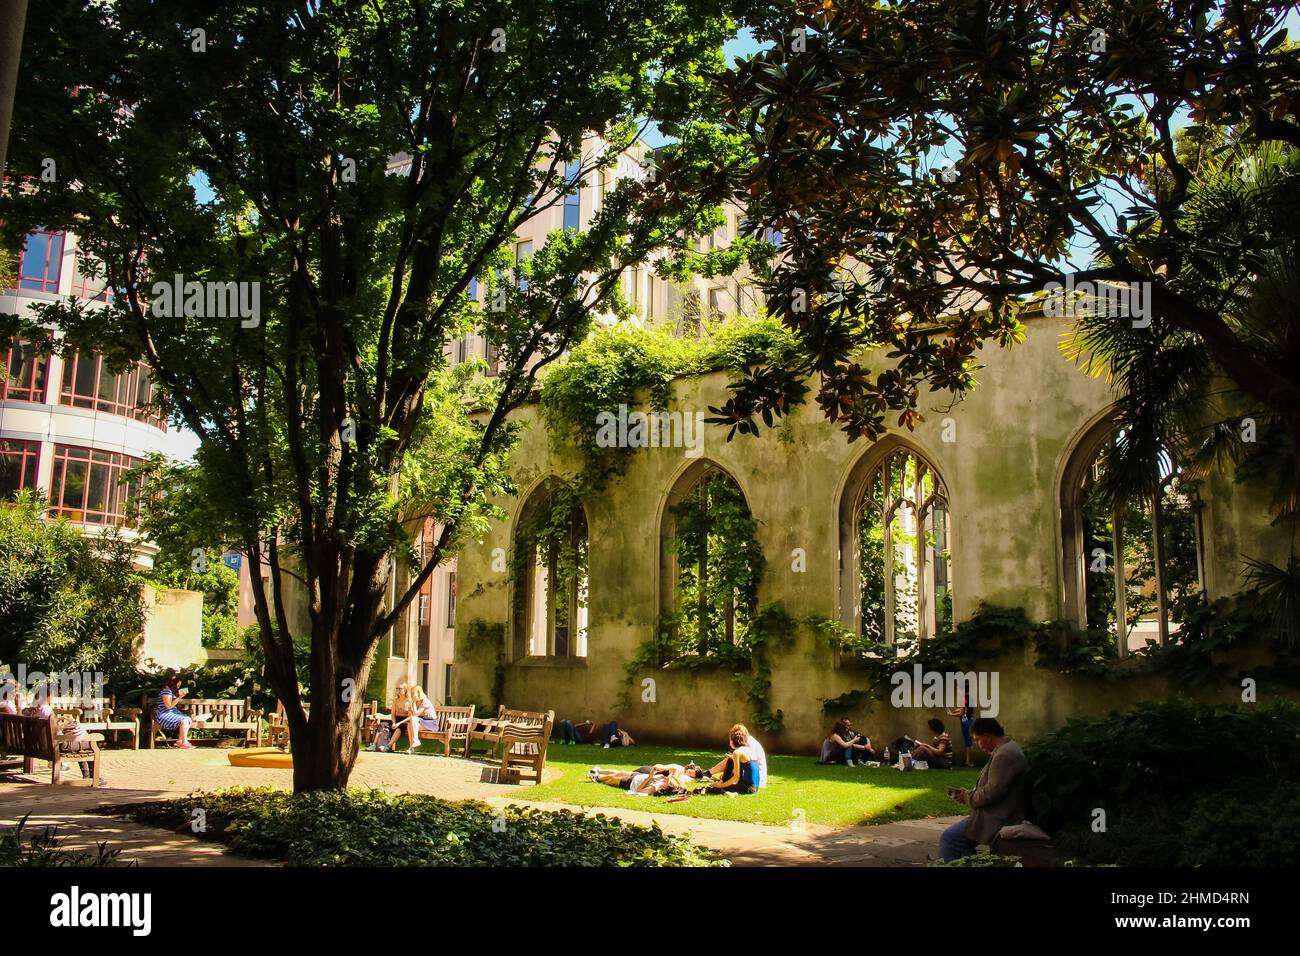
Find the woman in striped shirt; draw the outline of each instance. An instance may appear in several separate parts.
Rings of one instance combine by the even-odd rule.
[[[917,742],[910,755],[915,760],[924,760],[932,767],[945,770],[951,766],[952,754],[952,746],[950,737],[940,720],[932,718],[927,723],[934,735],[932,744]]]

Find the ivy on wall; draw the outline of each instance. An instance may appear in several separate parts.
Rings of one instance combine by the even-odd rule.
[[[760,608],[751,618],[745,645],[721,648],[713,654],[680,653],[669,636],[672,632],[672,615],[665,615],[656,637],[643,643],[624,665],[625,680],[621,695],[615,706],[615,711],[626,711],[631,705],[631,696],[638,679],[648,671],[731,672],[742,689],[750,708],[752,722],[757,728],[770,732],[778,732],[784,728],[784,713],[779,709],[773,710],[771,698],[772,651],[790,646],[799,622],[778,603]]]
[[[1176,687],[1230,685],[1244,677],[1252,676],[1260,687],[1300,688],[1300,664],[1281,639],[1265,637],[1261,621],[1272,605],[1253,589],[1211,605],[1201,604],[1191,611],[1176,640],[1163,647],[1153,644],[1121,661],[1114,652],[1114,635],[1099,629],[1080,631],[1061,621],[1032,622],[1022,609],[981,604],[975,615],[944,634],[922,642],[900,642],[892,646],[865,639],[831,619],[811,617],[802,620],[818,630],[831,648],[853,662],[848,665],[866,676],[860,688],[822,702],[824,713],[839,714],[888,695],[891,676],[898,670],[920,664],[926,671],[964,671],[1031,647],[1036,667],[1064,674],[1100,680],[1127,680],[1142,676],[1163,675]],[[1254,645],[1269,649],[1272,663],[1234,674],[1215,656]]]
[[[463,658],[476,661],[486,669],[490,667],[493,678],[490,692],[491,700],[481,710],[476,705],[476,713],[493,714],[504,701],[504,687],[506,674],[505,625],[498,622],[486,622],[480,619],[474,619],[467,625],[464,642],[459,650]],[[477,701],[460,700],[461,705],[472,703],[479,705]]]
[[[525,603],[530,595],[529,581],[536,562],[547,569],[548,590],[554,603],[556,621],[568,621],[572,610],[569,605],[575,596],[579,602],[585,602],[588,570],[588,551],[584,514],[576,482],[552,478],[538,497],[530,499],[518,522],[511,562],[511,573],[514,584],[514,616],[520,627],[527,620]]]
[[[669,327],[646,328],[630,325],[617,325],[595,331],[543,376],[539,405],[553,450],[576,449],[584,465],[574,479],[579,493],[585,495],[602,490],[610,480],[621,477],[635,448],[601,447],[597,444],[597,417],[603,412],[616,412],[621,404],[634,409],[643,393],[650,409],[666,410],[673,400],[673,382],[678,376],[730,369],[735,375],[752,375],[758,367],[786,365],[797,351],[793,334],[776,318],[761,316],[755,318],[733,317],[708,324],[701,338],[678,338]]]

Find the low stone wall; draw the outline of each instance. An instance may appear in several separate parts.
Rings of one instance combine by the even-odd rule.
[[[618,720],[639,742],[721,747],[731,723],[745,722],[773,752],[816,754],[831,724],[841,715],[851,718],[855,727],[880,746],[906,733],[919,739],[928,736],[926,721],[933,716],[943,721],[960,751],[961,741],[958,720],[946,714],[946,706],[894,706],[890,687],[881,699],[861,703],[843,712],[825,713],[822,702],[866,686],[863,674],[850,667],[835,668],[829,649],[811,634],[801,634],[789,647],[772,651],[771,709],[783,711],[782,731],[761,730],[734,672],[642,669],[628,690],[629,706],[620,710],[617,702],[627,686],[623,672],[583,665],[507,665],[503,698],[510,707],[556,711],[557,719]],[[1026,649],[976,667],[990,691],[996,674],[997,718],[1012,736],[1025,743],[1034,742],[1074,717],[1095,716],[1126,710],[1143,701],[1159,701],[1177,693],[1208,703],[1240,703],[1242,690],[1239,677],[1214,685],[1190,689],[1161,674],[1102,677],[1062,673],[1033,665],[1033,651]],[[491,688],[475,679],[485,668],[466,672],[461,691],[465,698],[481,702],[491,699]],[[1263,660],[1226,660],[1229,674],[1247,674]],[[653,701],[648,690],[641,681],[653,678]],[[1264,690],[1258,695],[1261,703],[1277,692]],[[1300,701],[1300,692],[1290,691],[1286,696]],[[911,664],[900,668],[912,676]]]

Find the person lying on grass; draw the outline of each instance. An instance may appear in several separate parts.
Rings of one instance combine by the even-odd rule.
[[[592,768],[587,774],[592,781],[627,790],[631,793],[649,795],[664,795],[685,793],[691,781],[702,775],[702,768],[692,763],[684,766],[675,764],[644,766],[632,771],[605,769],[598,767]]]

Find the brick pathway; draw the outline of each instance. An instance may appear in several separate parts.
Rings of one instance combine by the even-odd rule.
[[[66,847],[89,848],[102,841],[124,849],[119,859],[145,865],[203,864],[233,866],[266,864],[226,853],[219,845],[197,841],[187,836],[88,813],[101,804],[133,802],[182,795],[195,789],[214,790],[240,785],[291,788],[293,778],[290,770],[231,767],[225,751],[207,748],[183,751],[167,748],[151,751],[105,750],[102,769],[108,786],[92,789],[77,781],[50,786],[48,773],[0,775],[0,826],[9,826],[31,811],[29,826],[57,826]],[[780,826],[705,819],[622,809],[567,807],[589,815],[604,814],[642,825],[658,824],[664,832],[684,836],[720,852],[735,865],[793,865],[918,866],[934,858],[939,831],[958,817],[911,821],[865,827],[838,828],[810,825],[799,831]],[[479,799],[497,807],[519,802],[526,788],[491,783],[488,764],[456,758],[361,753],[350,782],[355,786],[398,792],[427,794],[447,799]],[[541,802],[532,806],[555,809],[566,805]],[[548,769],[547,780],[560,772]]]

